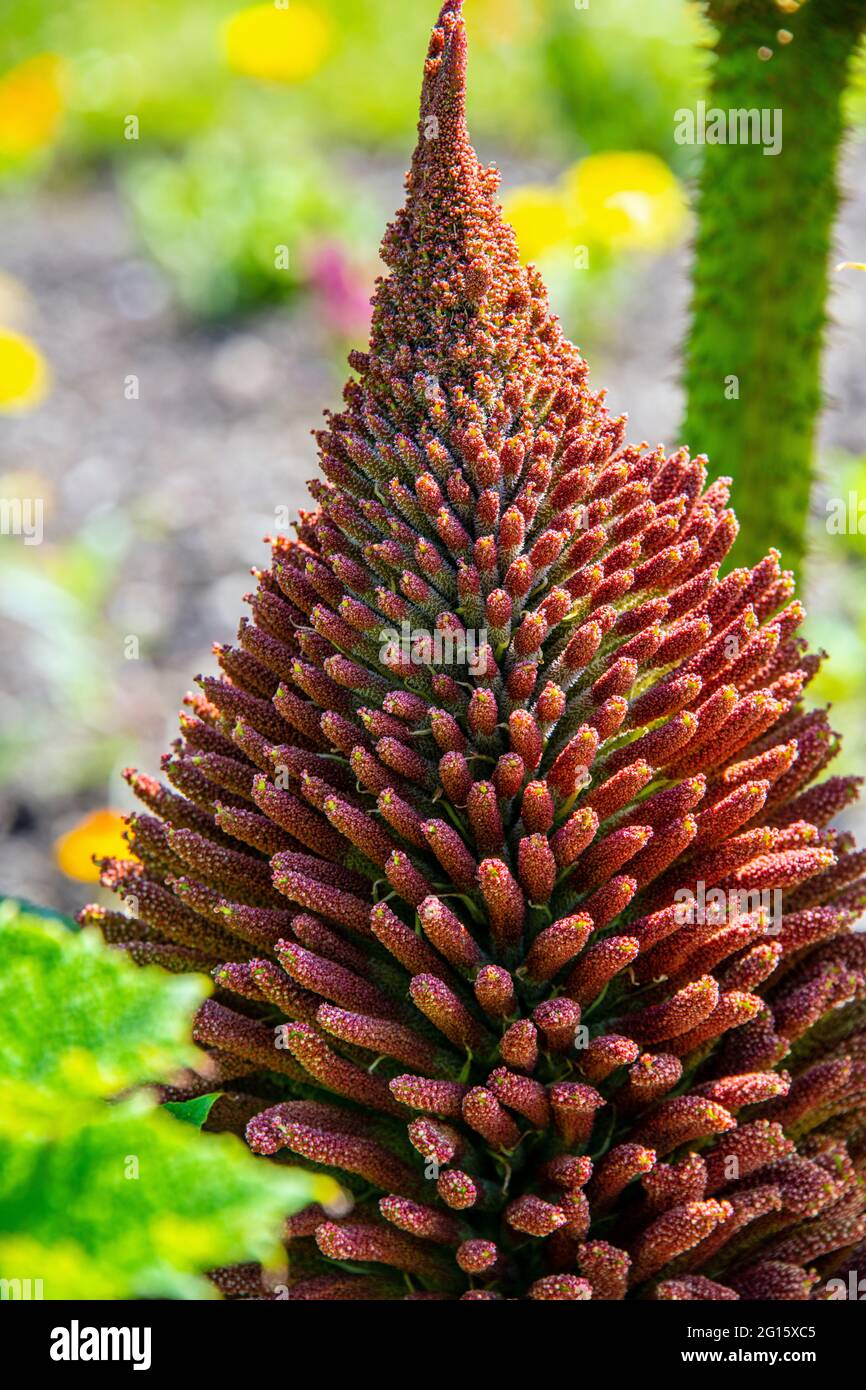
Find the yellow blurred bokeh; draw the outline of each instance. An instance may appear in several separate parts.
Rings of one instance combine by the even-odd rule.
[[[30,58],[5,73],[0,79],[0,156],[20,158],[50,145],[58,133],[64,112],[63,61],[57,55],[46,53]]]
[[[543,185],[524,185],[516,190],[508,199],[506,205],[506,216],[516,232],[522,259],[526,262],[535,261],[547,251],[567,242],[571,228],[561,194],[554,188]]]
[[[123,837],[126,822],[120,812],[105,808],[89,813],[68,832],[56,840],[54,847],[55,858],[59,868],[66,876],[81,882],[99,882],[99,869],[93,861],[93,856],[100,857],[132,858],[130,847]]]
[[[522,258],[526,263],[554,251],[572,250],[580,244],[608,250],[662,251],[677,243],[686,227],[687,205],[678,180],[664,161],[651,153],[616,151],[590,155],[570,167],[556,185],[526,185],[515,190],[505,204],[505,214],[516,230]]]
[[[588,156],[568,170],[563,180],[563,197],[572,222],[586,229],[588,238],[610,247],[659,250],[675,243],[685,226],[686,203],[678,181],[666,163],[655,155],[644,152],[604,152]]]
[[[238,11],[228,19],[223,29],[224,50],[231,70],[243,75],[274,82],[302,82],[320,68],[331,48],[332,30],[330,20],[318,10],[308,5],[292,1],[285,7],[269,3],[258,4]]]
[[[40,403],[47,392],[51,380],[47,363],[37,347],[25,336],[7,328],[0,328],[0,413],[16,413],[31,409]]]

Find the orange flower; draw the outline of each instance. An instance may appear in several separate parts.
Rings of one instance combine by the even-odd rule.
[[[0,80],[0,156],[20,157],[42,148],[51,143],[58,131],[64,108],[62,59],[52,54],[43,54],[32,58],[11,69]]]
[[[54,850],[56,862],[63,873],[69,877],[84,882],[98,882],[99,870],[92,856],[130,858],[131,848],[123,838],[125,819],[120,812],[106,808],[91,812],[55,842]]]

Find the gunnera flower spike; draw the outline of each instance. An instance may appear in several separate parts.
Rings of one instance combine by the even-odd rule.
[[[460,0],[447,0],[431,37],[406,203],[385,235],[368,353],[354,352],[343,407],[318,434],[322,475],[292,539],[276,538],[234,645],[215,648],[223,675],[200,679],[163,768],[167,786],[131,770],[127,777],[146,809],[128,819],[133,861],[105,861],[103,880],[126,899],[124,912],[89,906],[81,915],[139,961],[213,973],[218,990],[199,1010],[195,1035],[210,1060],[165,1094],[178,1098],[223,1089],[210,1123],[244,1133],[255,1152],[334,1174],[354,1200],[342,1217],[313,1206],[286,1224],[291,1299],[804,1299],[829,1297],[827,1279],[866,1269],[863,1166],[866,1153],[866,937],[851,930],[864,900],[866,856],[830,824],[858,793],[855,779],[822,775],[839,747],[824,710],[807,711],[802,694],[821,662],[796,634],[804,614],[775,550],[753,568],[718,572],[738,533],[724,478],[707,485],[706,459],[624,443],[625,419],[610,417],[499,213],[496,171],[478,165],[463,117],[466,43]],[[227,1297],[269,1297],[256,1267],[214,1273]]]

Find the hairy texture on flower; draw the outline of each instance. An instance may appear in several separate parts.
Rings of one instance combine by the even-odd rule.
[[[802,694],[819,665],[796,633],[803,614],[774,550],[756,567],[718,574],[738,532],[724,478],[708,484],[706,459],[625,444],[625,419],[611,419],[498,211],[496,171],[479,167],[464,125],[465,34],[460,0],[446,0],[431,40],[406,204],[386,233],[369,352],[353,352],[343,406],[318,433],[321,470],[293,538],[276,538],[234,647],[217,649],[222,672],[188,698],[163,784],[128,773],[145,810],[129,819],[132,859],[102,865],[125,910],[86,909],[81,916],[136,959],[213,972],[217,990],[196,1018],[202,1072],[171,1088],[174,1098],[230,1087],[234,1105],[216,1111],[260,1153],[337,1175],[347,1194],[345,1214],[314,1209],[288,1223],[289,1297],[301,1299],[808,1299],[862,1261],[866,1146],[866,948],[852,928],[866,895],[866,859],[831,822],[857,792],[855,779],[822,778],[839,745],[823,710],[807,711]],[[227,1297],[270,1297],[250,1271],[219,1284]],[[400,645],[402,623],[426,639]]]

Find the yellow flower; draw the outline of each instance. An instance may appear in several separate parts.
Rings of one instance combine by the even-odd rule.
[[[276,6],[272,1],[240,10],[230,17],[223,28],[223,41],[229,66],[237,73],[265,80],[291,82],[303,81],[317,71],[327,55],[331,42],[331,24],[327,18],[311,6],[291,0],[285,8]]]
[[[505,216],[515,229],[522,260],[526,262],[536,261],[544,253],[565,243],[569,235],[569,220],[561,197],[556,190],[542,185],[526,185],[515,189],[505,204]]]
[[[606,152],[589,156],[572,167],[563,178],[563,195],[573,224],[581,229],[587,242],[623,249],[659,250],[676,242],[685,224],[686,205],[679,183],[664,161],[652,154],[640,152]]]
[[[124,819],[119,812],[109,809],[100,809],[89,814],[55,842],[54,850],[56,862],[63,873],[69,877],[84,882],[96,882],[99,878],[99,869],[92,861],[92,856],[105,857],[130,858],[132,854],[130,847],[122,837],[125,826]]]
[[[534,261],[547,252],[585,245],[599,246],[611,250],[660,250],[678,241],[686,220],[686,205],[678,181],[665,163],[654,155],[637,152],[614,152],[591,155],[571,167],[556,186],[528,185],[516,190],[506,205],[506,216],[515,228],[523,261]]]
[[[62,59],[52,54],[43,54],[23,62],[0,77],[0,156],[20,157],[42,148],[51,143],[58,131],[64,108]]]
[[[47,391],[49,383],[49,371],[46,363],[40,352],[29,339],[8,329],[0,328],[0,412],[13,413],[30,409],[41,402]]]

